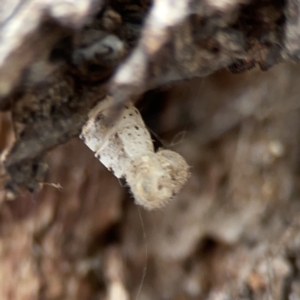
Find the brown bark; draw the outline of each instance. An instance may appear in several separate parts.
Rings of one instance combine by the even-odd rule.
[[[300,299],[299,272],[299,158],[299,66],[289,60],[299,60],[299,1],[153,1],[95,1],[33,0],[28,1],[2,1],[0,5],[0,108],[9,111],[1,115],[0,141],[3,152],[3,188],[1,192],[0,229],[0,300],[51,299],[210,299]],[[112,110],[112,117],[116,117],[121,103],[140,97],[138,105],[158,145],[177,151],[184,156],[191,167],[191,177],[181,194],[163,210],[148,212],[136,207],[124,183],[120,182],[95,159],[92,153],[77,137],[90,109],[108,93],[114,96],[117,105]],[[19,195],[13,202],[7,198]],[[46,179],[46,162],[49,167]],[[160,16],[161,9],[167,10]]]

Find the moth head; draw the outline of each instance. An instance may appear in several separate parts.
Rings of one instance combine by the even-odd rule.
[[[189,176],[189,168],[184,159],[178,154],[169,150],[163,150],[156,153],[150,153],[135,160],[131,169],[127,177],[127,181],[135,198],[135,202],[145,208],[150,210],[162,208],[175,196],[179,193]]]

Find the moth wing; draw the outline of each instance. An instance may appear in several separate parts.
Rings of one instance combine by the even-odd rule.
[[[130,164],[131,162],[124,149],[123,144],[118,135],[118,132],[109,138],[102,147],[99,151],[97,151],[95,155],[102,163],[107,169],[114,173],[117,178],[125,178]]]
[[[107,124],[106,119],[107,109],[109,105],[110,99],[106,99],[99,103],[93,108],[89,114],[89,119],[83,127],[80,137],[91,150],[95,152],[102,148],[106,140],[111,133],[115,125],[115,123]]]
[[[84,126],[81,133],[80,137],[89,148],[94,152],[101,148],[103,145],[104,138],[105,134],[103,131],[95,121],[90,119]]]
[[[134,159],[134,158],[142,156],[150,152],[154,153],[154,149],[150,134],[149,134],[148,130],[144,127],[139,126],[135,125],[131,125],[124,127],[118,131],[118,134],[123,145],[125,153],[127,154],[129,158]]]

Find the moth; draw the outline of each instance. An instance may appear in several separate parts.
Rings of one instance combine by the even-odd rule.
[[[134,197],[136,203],[149,210],[161,208],[167,204],[182,188],[186,182],[189,176],[189,167],[184,158],[174,151],[164,149],[160,149],[155,152],[152,140],[150,134],[145,125],[139,110],[131,103],[126,104],[118,119],[113,122],[106,122],[109,115],[109,108],[113,103],[113,97],[107,96],[104,100],[98,103],[89,114],[89,118],[87,122],[83,127],[80,137],[89,148],[96,153],[95,155],[107,169],[114,173],[117,178],[124,178],[129,186]]]

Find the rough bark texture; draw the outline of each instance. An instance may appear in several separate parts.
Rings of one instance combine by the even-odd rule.
[[[300,234],[299,174],[300,134],[299,85],[300,67],[296,64],[300,54],[300,2],[293,0],[280,1],[164,0],[112,0],[108,1],[76,0],[3,0],[0,4],[0,89],[2,169],[2,181],[0,220],[0,299],[10,300],[61,299],[140,299],[206,299],[210,300],[241,299],[250,300],[271,299],[288,300],[300,299]],[[171,148],[183,155],[191,167],[192,176],[180,195],[163,210],[152,212],[143,211],[135,206],[127,189],[94,158],[92,152],[77,138],[91,108],[108,93],[114,97],[116,103],[111,109],[111,117],[116,119],[124,102],[139,98],[138,105],[159,147]],[[19,195],[13,202],[8,200]]]

